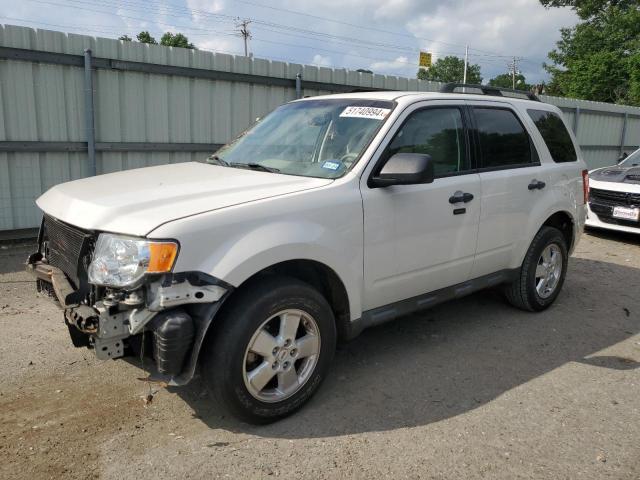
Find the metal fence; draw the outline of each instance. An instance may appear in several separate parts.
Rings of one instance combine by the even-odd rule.
[[[202,159],[277,106],[300,96],[362,90],[392,90],[437,91],[441,84],[400,77],[371,74],[200,51],[151,45],[5,25],[0,27],[0,231],[33,228],[39,224],[40,215],[34,204],[35,198],[55,184],[91,175],[145,166]],[[613,164],[623,151],[634,150],[640,143],[640,108],[542,96],[542,100],[559,106],[573,126],[590,167]]]

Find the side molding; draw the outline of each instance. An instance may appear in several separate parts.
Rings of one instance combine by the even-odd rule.
[[[454,299],[463,297],[480,290],[506,283],[516,278],[519,273],[520,268],[503,270],[432,292],[413,297],[363,312],[362,317],[351,322],[348,338],[353,339],[366,328],[382,324],[417,311],[426,310],[438,304]]]

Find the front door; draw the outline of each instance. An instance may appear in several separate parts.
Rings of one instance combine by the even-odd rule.
[[[361,184],[364,212],[364,309],[367,310],[449,286],[468,280],[473,265],[480,212],[480,177],[472,168],[468,139],[466,110],[459,102],[425,102],[407,109],[398,121],[399,127],[391,134],[392,138],[376,164],[377,171],[392,154],[405,152],[429,154],[434,162],[436,178],[433,183],[416,185],[398,185],[385,188],[371,188],[367,186],[368,175],[364,175]]]

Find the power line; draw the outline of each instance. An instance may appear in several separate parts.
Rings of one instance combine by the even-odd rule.
[[[94,7],[101,7],[107,5],[97,5],[93,2],[89,2],[85,0],[67,0],[84,6],[68,5],[45,0],[27,0],[34,2],[84,10],[113,16],[141,21],[147,21],[149,19],[114,13],[112,11],[98,10],[83,5],[88,5]],[[197,30],[205,32],[207,34],[214,33],[224,35],[237,35],[205,28],[164,23],[156,20],[156,24],[183,29],[187,31]],[[391,60],[374,57],[366,57],[362,55],[335,51],[330,52],[347,56],[367,58],[371,60],[384,62],[403,63],[408,65],[417,66],[417,64],[396,59]],[[277,42],[265,39],[255,39],[258,41],[269,43],[277,43],[294,47],[298,47],[322,50],[327,50],[309,46],[302,46],[298,44],[292,44],[281,42]],[[405,54],[407,49],[408,50],[418,51],[412,47],[404,47],[406,50],[397,50]],[[363,47],[372,42],[359,41],[365,45],[356,44],[357,47]],[[347,45],[351,45],[350,43],[337,41],[330,39],[333,42]],[[493,60],[486,59],[482,61],[478,60],[479,63],[489,63]],[[290,34],[298,37],[308,39],[309,37],[302,35]],[[119,4],[126,4],[131,5],[133,2],[124,2],[120,0]],[[124,10],[138,11],[127,6]],[[447,54],[447,52],[432,52],[435,54]],[[286,32],[273,31],[275,33],[282,34],[286,34]],[[232,18],[237,22],[237,17],[224,16]],[[379,44],[373,43],[374,47]],[[269,32],[274,30],[267,29]],[[134,3],[135,7],[139,5]],[[217,16],[220,14],[213,14]]]
[[[247,0],[234,0],[238,3],[241,3],[268,9],[321,20],[333,23],[386,34],[405,37],[455,47],[466,48],[466,45],[451,43],[413,35],[389,30],[376,27],[366,26],[334,19],[331,18],[290,9],[269,5]],[[495,56],[504,57],[509,57],[508,55],[498,54],[470,47],[468,48],[474,51],[491,54]]]
[[[512,61],[507,64],[507,66],[508,70],[512,77],[512,88],[515,89],[516,83],[516,75],[520,75],[520,71],[518,69],[518,63],[520,59],[514,56],[513,58],[512,56]]]
[[[35,21],[13,17],[0,16],[3,19],[27,23],[75,30],[82,32],[103,34],[108,33],[118,35],[122,33],[121,27],[117,26],[91,25],[87,24],[82,26],[78,25],[61,24]],[[385,60],[357,55],[344,54],[350,56],[361,58],[366,58],[382,62],[399,63],[411,66],[419,66],[411,62],[399,60]],[[214,53],[218,53],[234,55],[242,55],[242,52],[221,50],[221,49],[198,48],[198,50]],[[298,63],[295,59],[285,58],[269,55],[269,59],[278,61]],[[319,64],[310,61],[304,61],[305,64],[318,67],[323,67],[327,65]],[[297,46],[301,47],[315,49],[315,47],[309,46]],[[99,27],[97,28],[87,28],[89,27]],[[395,73],[391,76],[397,76]]]
[[[296,27],[273,22],[254,19],[248,19],[253,23],[262,27],[269,27],[277,29],[280,34],[295,36],[295,34],[290,33],[293,31],[326,39],[341,40],[350,44],[374,46],[378,48],[385,48],[405,52],[408,50],[419,50],[412,46],[385,43],[381,42],[373,42],[357,38],[331,34],[324,32]],[[219,21],[224,19],[236,21],[238,17],[217,13],[212,13],[200,10],[177,6],[173,4],[159,4],[152,1],[142,4],[125,0],[116,0],[115,5],[142,8],[145,13],[147,13],[149,6],[155,6],[165,13],[169,8],[177,12],[189,13],[190,18],[194,16],[213,18]],[[115,3],[110,3],[98,5],[94,2],[90,2],[79,0],[70,0],[68,1],[97,6],[110,6]],[[509,56],[490,53],[486,51],[485,55],[477,54],[473,54],[476,56],[485,56],[490,57],[505,58]],[[422,38],[406,34],[400,35],[414,39],[421,39]],[[469,49],[482,52],[484,51],[470,47]],[[276,31],[263,28],[266,30],[276,32]],[[434,41],[435,43],[447,43]],[[455,44],[449,44],[453,46],[459,46]],[[454,55],[461,55],[458,52]],[[433,41],[428,39],[423,40]],[[366,29],[369,27],[362,27]]]
[[[360,58],[377,61],[383,61],[393,63],[398,63],[418,67],[418,63],[406,60],[402,60],[398,58],[390,60],[381,59],[376,57],[372,57],[355,53],[347,53],[343,51],[334,50],[308,45],[293,44],[289,43],[270,40],[259,38],[255,38],[254,41],[274,44],[279,45],[283,45],[295,48],[302,48],[320,52],[333,53],[348,57]],[[481,60],[474,60],[475,63],[484,64],[488,62],[492,64],[498,63],[502,64],[502,61],[495,60],[491,59],[492,60],[479,59]],[[468,58],[472,58],[470,54]]]
[[[258,26],[255,28],[259,31],[263,31],[288,36],[310,40],[314,40],[308,36],[266,28],[262,26]],[[375,47],[380,51],[405,53],[410,52],[419,53],[422,49],[410,46],[399,48]],[[345,42],[333,39],[329,39],[330,42],[339,45],[362,47],[369,47],[368,43],[365,41],[361,41],[362,44],[357,44]],[[449,55],[460,56],[462,53],[437,50],[430,50],[431,53],[438,56]],[[475,54],[474,52],[473,57],[490,58],[495,62],[503,63],[504,59],[495,57],[491,55]],[[291,44],[282,43],[289,46]]]
[[[27,0],[27,1],[83,10],[110,15],[122,18],[136,19],[140,21],[148,21],[148,19],[118,14],[109,11],[92,9],[86,6],[80,7],[76,5],[72,5],[42,0]],[[125,5],[123,9],[141,13],[148,13],[148,8],[152,3],[144,5],[119,0],[114,6],[120,6]],[[67,0],[68,2],[77,4],[86,5],[99,8],[113,6],[113,4],[97,4],[94,2],[79,0]],[[359,46],[370,45],[378,47],[382,47],[384,44],[370,42],[353,38],[351,43]],[[154,22],[160,25],[172,26],[184,29],[211,31],[211,30],[202,28],[170,24],[159,21]],[[288,27],[273,23],[260,22],[275,28],[290,28]],[[281,34],[295,36],[301,35],[292,34],[286,31],[278,31],[266,29],[266,30]],[[220,16],[237,21],[237,17],[219,14],[212,14],[217,17]],[[394,49],[397,51],[405,51],[414,47],[399,46]],[[141,8],[143,10],[137,10],[130,5]],[[309,39],[308,35],[300,37]],[[331,36],[328,34],[321,34],[327,36]],[[176,15],[178,18],[182,15]],[[336,35],[335,38],[341,38]],[[328,40],[333,41],[333,39]]]
[[[345,56],[364,58],[371,60],[396,64],[405,64],[409,66],[416,66],[418,64],[397,58],[391,60],[365,56],[358,53],[350,53],[297,44],[293,44],[264,39],[255,39],[260,42],[286,45],[291,47],[325,51]],[[34,2],[60,6],[70,8],[75,8],[113,16],[120,18],[127,18],[143,22],[149,19],[113,13],[112,11],[97,10],[84,6],[101,7],[111,6],[114,4],[98,4],[84,0],[67,0],[71,2],[83,5],[82,7],[75,5],[62,4],[43,0],[28,0]],[[208,35],[212,33],[223,35],[237,35],[237,31],[233,33],[222,32],[205,28],[200,28],[191,26],[170,24],[157,21],[156,24],[183,29],[188,31],[197,30],[207,33],[189,33],[193,35]],[[355,40],[354,45],[363,48],[370,44],[384,50],[383,43],[369,42],[349,37],[334,36],[324,33],[320,33],[330,38],[325,39],[334,43],[352,45],[347,41],[334,40],[336,38],[343,38],[349,40]],[[481,59],[474,58],[475,63],[486,64],[496,63],[501,61],[491,55],[474,54],[473,57],[485,57]],[[143,7],[134,1],[118,0],[115,5],[126,5],[125,10],[137,11],[132,7]],[[405,54],[407,50],[414,51],[419,51],[414,47],[388,45],[387,51],[393,48]],[[239,18],[221,14],[211,14],[215,19],[225,22],[232,18],[236,23]],[[274,33],[295,36],[302,38],[311,39],[307,36],[296,34],[260,27],[260,28]],[[261,22],[277,27],[281,25],[270,22]],[[431,52],[438,55],[445,55],[449,52]],[[148,3],[144,12],[148,14]],[[246,19],[247,24],[253,21]],[[244,51],[248,55],[248,47]],[[154,6],[159,6],[149,2]],[[163,5],[162,10],[166,10]],[[246,33],[250,34],[246,28]],[[297,29],[303,31],[304,29]]]
[[[248,29],[248,25],[252,22],[250,20],[246,20],[239,21],[236,25],[237,31],[244,41],[244,55],[248,57],[248,40],[251,39],[251,34]]]

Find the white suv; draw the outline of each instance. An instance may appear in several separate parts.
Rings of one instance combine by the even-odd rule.
[[[92,347],[100,359],[151,355],[152,377],[180,386],[192,380],[197,367],[222,407],[248,422],[267,423],[294,412],[313,395],[328,372],[337,341],[352,338],[366,328],[487,287],[501,286],[512,305],[531,311],[543,310],[554,302],[563,284],[569,256],[582,231],[585,217],[586,171],[578,149],[557,108],[537,101],[509,97],[491,89],[493,95],[461,94],[451,88],[445,93],[375,92],[307,98],[282,105],[204,163],[182,163],[131,170],[74,181],[53,187],[36,201],[44,213],[37,252],[29,256],[28,267],[36,276],[38,290],[55,297],[62,307],[74,345]]]

